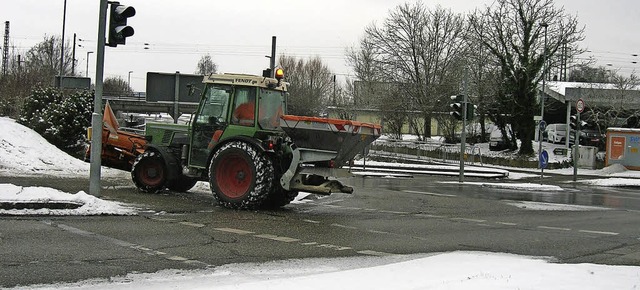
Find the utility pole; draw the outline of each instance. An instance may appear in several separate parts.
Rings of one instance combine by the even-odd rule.
[[[8,73],[8,68],[9,48],[8,50],[9,43],[10,23],[9,21],[5,21],[4,43],[3,47],[2,62],[2,74],[5,75]]]
[[[75,72],[76,56],[76,33],[74,33],[73,42],[72,59],[72,76],[75,76]]]
[[[64,0],[63,17],[62,33],[61,44],[60,68],[60,84],[62,84],[62,78],[64,74],[64,50],[65,34],[66,16],[66,12],[67,0]]]

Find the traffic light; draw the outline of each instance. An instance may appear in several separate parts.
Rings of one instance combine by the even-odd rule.
[[[577,125],[577,119],[576,115],[571,115],[570,118],[570,128],[575,129],[577,128],[576,123]]]
[[[450,110],[450,115],[454,116],[458,120],[463,120],[464,100],[464,95],[455,95],[451,96],[451,100],[455,102],[450,104],[451,112]],[[466,120],[472,120],[474,116],[475,110],[478,107],[468,102],[466,104]]]
[[[451,96],[451,100],[455,102],[450,104],[451,112],[450,110],[450,115],[457,119],[458,120],[462,120],[463,116],[463,108],[464,96],[462,95],[454,95],[456,96]]]
[[[134,16],[136,12],[134,7],[122,5],[118,2],[110,2],[109,33],[107,46],[116,47],[119,43],[124,45],[126,41],[126,37],[132,36],[134,33],[134,29],[130,26],[127,25],[127,19]]]
[[[467,104],[467,120],[472,120],[474,118],[475,110],[477,109],[477,105],[474,105],[469,102]]]

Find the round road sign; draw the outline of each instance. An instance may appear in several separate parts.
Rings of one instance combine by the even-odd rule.
[[[546,123],[544,120],[541,120],[539,123],[539,129],[540,131],[544,131],[546,127],[547,124]]]
[[[548,152],[545,150],[543,150],[540,154],[539,158],[539,162],[540,168],[544,169],[546,168],[548,164],[549,158]]]
[[[576,108],[577,112],[581,113],[583,112],[585,107],[585,103],[583,99],[580,98],[576,103]]]

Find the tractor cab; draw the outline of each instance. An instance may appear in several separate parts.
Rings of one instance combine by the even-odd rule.
[[[205,169],[213,150],[223,141],[232,138],[242,138],[261,139],[261,136],[284,135],[280,128],[280,117],[284,115],[286,108],[286,83],[282,82],[282,70],[279,69],[280,74],[275,78],[236,74],[214,74],[204,77],[205,86],[198,109],[193,117],[190,132],[191,138],[188,162],[189,167]]]

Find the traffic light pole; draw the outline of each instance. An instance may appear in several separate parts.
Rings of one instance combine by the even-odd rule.
[[[103,80],[105,43],[106,19],[108,0],[100,0],[97,44],[96,57],[97,55],[96,64],[95,93],[94,104],[94,111],[92,115],[92,126],[90,160],[90,185],[89,190],[91,195],[96,196],[101,196],[101,172],[102,130],[103,126],[102,107]]]
[[[581,123],[580,116],[581,114],[579,110],[576,115],[576,129],[574,142],[573,163],[573,181],[576,182],[577,180],[578,165],[579,151],[580,142],[579,141]]]
[[[466,135],[467,113],[468,100],[467,79],[467,69],[465,68],[463,83],[463,96],[462,111],[463,109],[462,116],[461,143],[460,152],[460,160],[459,179],[459,183],[464,183],[464,157],[466,149]]]

